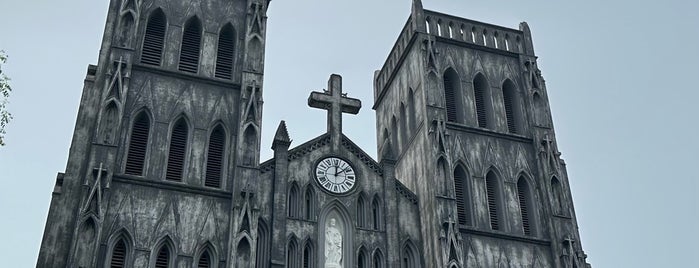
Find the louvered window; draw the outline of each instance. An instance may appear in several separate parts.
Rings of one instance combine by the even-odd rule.
[[[507,125],[509,133],[518,133],[517,125],[516,121],[515,98],[515,91],[514,86],[510,80],[507,80],[503,85],[502,90],[503,88],[503,101],[506,114]]]
[[[147,24],[143,46],[142,48],[141,63],[151,65],[160,66],[162,57],[167,22],[163,11],[159,9],[154,11],[150,17]]]
[[[461,167],[457,167],[454,173],[454,182],[456,203],[457,207],[458,221],[460,225],[468,225],[469,223],[467,213],[467,196],[466,177],[464,172]]]
[[[205,186],[210,187],[214,187],[218,188],[221,187],[221,183],[223,162],[225,147],[225,141],[226,137],[225,132],[222,126],[217,126],[212,132],[210,136],[208,149],[207,160],[206,177],[205,182]]]
[[[183,33],[179,63],[179,70],[184,72],[197,73],[198,69],[200,53],[201,39],[202,32],[200,23],[198,18],[194,17],[185,24],[185,28]]]
[[[199,258],[198,265],[197,267],[200,268],[210,268],[211,266],[210,262],[211,264],[210,256],[208,250],[207,250],[203,252]]]
[[[150,120],[148,116],[145,112],[142,112],[137,115],[132,127],[130,138],[130,142],[127,157],[125,172],[126,174],[139,176],[143,174],[145,158],[147,150],[148,140],[149,136]]]
[[[474,86],[474,97],[476,106],[476,110],[478,126],[484,128],[488,127],[487,120],[485,97],[485,91],[487,86],[487,82],[483,81],[486,80],[480,75],[475,79],[473,84]]]
[[[231,79],[233,67],[234,58],[235,40],[235,33],[232,26],[228,23],[221,31],[219,35],[216,66],[215,74],[216,78]]]
[[[457,122],[457,97],[455,85],[458,81],[453,80],[459,78],[452,74],[453,70],[450,69],[445,72],[443,79],[445,98],[447,114],[447,120],[450,122]]]
[[[167,246],[163,245],[160,249],[156,258],[155,267],[156,268],[169,268],[170,254],[169,249]]]
[[[110,268],[121,268],[125,267],[126,257],[126,247],[125,243],[123,239],[119,239],[114,246],[110,262]]]
[[[499,216],[498,212],[499,208],[498,203],[499,202],[498,198],[497,187],[497,178],[494,174],[490,173],[486,177],[487,199],[489,212],[489,216],[491,227],[491,229],[495,230],[499,230]]]
[[[188,127],[186,121],[182,118],[176,122],[171,134],[166,175],[166,179],[176,181],[181,181],[183,176],[184,161],[185,159],[188,135]]]
[[[529,188],[527,183],[524,178],[520,178],[517,184],[518,195],[521,215],[522,219],[523,230],[525,235],[531,235],[530,217],[529,204],[530,200],[529,195]]]

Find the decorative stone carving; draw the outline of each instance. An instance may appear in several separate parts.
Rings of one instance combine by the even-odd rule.
[[[342,241],[343,239],[341,231],[338,227],[336,223],[336,219],[331,218],[326,227],[325,246],[325,263],[324,267],[329,268],[342,268]]]

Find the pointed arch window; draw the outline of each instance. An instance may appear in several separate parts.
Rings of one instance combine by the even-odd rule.
[[[366,205],[366,201],[363,193],[361,193],[358,198],[357,201],[357,226],[362,227],[366,227],[367,223],[366,218],[366,213],[367,209]]]
[[[127,248],[126,243],[123,238],[119,238],[113,247],[110,259],[108,263],[110,268],[122,268],[126,267],[126,261],[128,256],[127,253]]]
[[[232,73],[234,60],[235,42],[235,32],[233,26],[229,23],[221,29],[219,35],[217,53],[215,75],[217,78],[228,79],[232,79]]]
[[[400,134],[401,143],[404,148],[408,144],[409,134],[406,110],[405,106],[402,102],[400,105]]]
[[[417,253],[414,248],[411,244],[406,244],[403,248],[402,252],[401,265],[402,268],[417,268],[418,266]]]
[[[155,268],[170,268],[170,262],[171,256],[170,249],[167,244],[163,244],[158,251],[155,262]]]
[[[562,195],[562,191],[560,181],[555,177],[554,176],[551,180],[551,185],[553,193],[554,205],[555,211],[559,214],[563,214],[564,210]]]
[[[150,128],[150,119],[148,115],[144,110],[136,116],[132,126],[130,137],[130,142],[127,154],[127,157],[125,169],[126,174],[139,176],[143,175],[145,158],[146,157]]]
[[[212,262],[215,260],[212,260],[211,255],[208,249],[205,249],[199,257],[197,264],[197,268],[208,268],[212,267]]]
[[[201,41],[202,31],[201,24],[198,18],[196,16],[189,19],[185,24],[182,40],[178,69],[181,71],[193,73],[197,73],[199,64]]]
[[[210,187],[220,188],[221,184],[223,169],[223,163],[226,144],[226,136],[225,131],[221,125],[217,125],[210,135],[207,156],[207,163],[205,181],[205,186]]]
[[[372,201],[372,226],[374,230],[380,230],[381,226],[382,218],[383,217],[381,209],[381,203],[378,196],[374,196],[373,200]]]
[[[391,120],[391,138],[390,142],[391,142],[393,148],[392,149],[396,157],[399,153],[398,133],[398,127],[397,120],[395,116],[393,116]]]
[[[373,268],[382,268],[384,267],[383,260],[383,256],[380,250],[378,249],[374,251],[373,258]]]
[[[357,267],[360,268],[370,268],[369,263],[369,259],[366,255],[365,249],[363,248],[364,247],[360,248],[357,258]]]
[[[460,79],[457,73],[452,68],[448,68],[445,72],[443,76],[445,103],[447,114],[447,121],[452,122],[460,123],[464,123],[464,113],[462,103],[461,91],[460,86]]]
[[[315,267],[314,262],[315,259],[314,248],[311,242],[312,241],[306,241],[305,246],[304,244],[303,256],[302,267],[305,268],[313,268]]]
[[[490,128],[491,126],[490,111],[492,110],[491,105],[488,101],[488,96],[489,88],[488,83],[486,79],[483,75],[479,73],[475,78],[473,82],[474,90],[474,98],[475,102],[478,127],[485,128]]]
[[[175,123],[171,133],[170,140],[166,175],[166,179],[174,181],[182,181],[185,161],[187,148],[188,134],[188,124],[184,118],[180,118]]]
[[[466,173],[464,169],[461,165],[458,165],[453,174],[454,180],[455,194],[457,209],[458,223],[461,225],[470,225],[470,216],[469,211],[470,197],[467,177]]]
[[[295,238],[292,238],[288,243],[286,255],[287,259],[287,267],[290,268],[297,268],[298,266],[298,243],[297,243]]]
[[[500,207],[500,202],[499,185],[498,178],[492,171],[487,174],[486,179],[486,190],[488,209],[491,228],[493,230],[500,230],[500,217],[499,213]]]
[[[299,191],[298,186],[294,183],[291,187],[289,191],[288,200],[288,217],[293,218],[297,218],[300,216],[299,209]]]
[[[521,132],[521,127],[519,107],[519,103],[516,94],[516,89],[514,83],[509,79],[504,82],[502,87],[503,93],[503,102],[505,110],[508,132],[517,134]]]
[[[418,125],[416,119],[416,104],[414,98],[414,93],[412,89],[409,89],[408,102],[408,113],[409,121],[408,119],[409,124],[409,128],[411,132],[411,133],[415,131],[416,131]]]
[[[523,229],[524,235],[532,235],[532,212],[533,207],[529,184],[526,179],[522,176],[518,179],[517,186],[518,198]]]
[[[161,65],[167,21],[165,15],[161,9],[157,9],[152,12],[148,20],[146,28],[141,57],[141,63],[149,65],[159,66]]]
[[[308,185],[304,195],[304,218],[307,220],[313,220],[315,219],[316,203],[315,198],[315,194],[313,189],[312,186]]]
[[[268,268],[270,260],[270,234],[268,229],[265,223],[262,220],[258,221],[257,234],[256,257],[255,268]]]

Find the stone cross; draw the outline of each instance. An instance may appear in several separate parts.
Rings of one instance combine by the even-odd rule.
[[[327,132],[330,134],[333,141],[334,149],[339,149],[342,130],[342,113],[357,114],[361,107],[361,101],[358,99],[350,98],[342,93],[342,77],[336,74],[332,74],[328,82],[328,89],[323,92],[311,92],[311,93],[308,99],[308,104],[310,107],[327,110]]]

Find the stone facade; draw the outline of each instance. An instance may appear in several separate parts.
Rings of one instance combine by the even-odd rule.
[[[342,133],[342,113],[357,114],[362,103],[343,94],[341,76],[331,75],[326,90],[309,95],[308,106],[328,110],[327,132],[293,148],[284,122],[280,123],[272,144],[274,158],[263,162],[259,160],[267,0],[213,1],[206,2],[170,0],[111,0],[99,62],[88,68],[66,172],[58,174],[39,256],[36,267],[590,267],[581,246],[564,163],[557,150],[544,81],[538,69],[528,26],[524,22],[516,30],[424,10],[420,1],[413,1],[412,12],[384,66],[375,73],[374,87],[379,161],[373,159]]]

